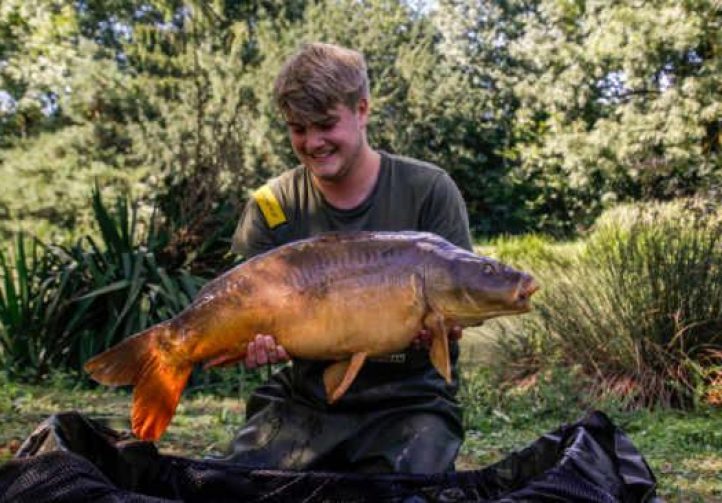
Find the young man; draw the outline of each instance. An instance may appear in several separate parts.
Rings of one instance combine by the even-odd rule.
[[[365,230],[390,231],[413,230],[433,232],[466,249],[472,249],[466,208],[456,185],[444,171],[433,165],[375,150],[367,142],[370,101],[366,66],[362,54],[331,44],[308,44],[286,62],[275,82],[274,96],[288,126],[292,148],[302,165],[277,177],[257,191],[244,210],[233,239],[233,251],[250,257],[278,246],[323,232]],[[233,452],[228,459],[242,464],[272,468],[381,472],[434,473],[451,469],[463,437],[460,408],[455,398],[458,385],[455,366],[459,346],[454,342],[451,349],[455,377],[449,386],[430,364],[427,350],[421,347],[367,362],[344,397],[332,406],[326,404],[322,376],[326,362],[296,360],[255,391],[247,406],[247,423],[233,442]],[[274,343],[273,334],[259,335],[249,348],[246,366],[251,367],[289,359],[284,349]]]

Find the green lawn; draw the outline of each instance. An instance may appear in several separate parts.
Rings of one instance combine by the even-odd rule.
[[[611,412],[614,422],[625,430],[648,461],[660,483],[660,495],[669,501],[722,501],[722,413],[717,409],[691,413],[681,413],[673,411],[625,413]],[[39,422],[52,413],[67,410],[79,410],[93,417],[101,417],[117,429],[127,428],[130,396],[124,391],[74,389],[68,382],[57,382],[37,386],[4,382],[0,388],[0,419],[3,425],[0,435],[0,461],[6,461]],[[244,405],[240,397],[222,397],[200,393],[184,397],[167,432],[158,444],[162,452],[193,457],[222,453],[243,421]],[[474,412],[475,425],[470,425],[457,469],[475,469],[500,459],[512,450],[521,448],[544,433],[557,427],[565,416],[560,412],[551,413],[537,407],[538,403],[530,403],[526,409],[516,402],[510,410],[491,410],[486,413]]]
[[[684,413],[671,411],[610,414],[614,421],[632,440],[635,445],[644,456],[658,480],[658,494],[668,501],[722,502],[722,413],[715,411]],[[553,430],[560,425],[560,421],[550,418],[518,417],[497,412],[491,414],[483,429],[469,429],[462,450],[460,468],[471,468],[488,464],[498,460],[506,454],[535,440],[544,432]]]

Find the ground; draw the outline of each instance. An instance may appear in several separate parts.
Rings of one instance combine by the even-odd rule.
[[[664,412],[634,413],[614,416],[614,420],[629,436],[648,461],[659,481],[661,494],[667,501],[687,501],[722,502],[722,415],[713,411],[690,413]],[[128,428],[130,394],[123,390],[114,391],[103,388],[92,390],[77,388],[67,382],[48,383],[41,385],[23,385],[4,382],[0,388],[0,419],[3,425],[0,435],[0,461],[8,460],[37,424],[52,413],[68,410],[78,410],[94,418],[100,418],[116,429]],[[221,454],[243,421],[244,403],[239,396],[220,396],[196,391],[183,398],[168,431],[157,444],[162,453],[193,457]],[[518,449],[560,425],[554,415],[538,412],[508,414],[494,410],[476,426],[469,428],[456,469],[463,470],[476,469],[499,460],[513,450]]]

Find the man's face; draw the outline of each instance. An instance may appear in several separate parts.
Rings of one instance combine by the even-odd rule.
[[[326,181],[335,181],[343,179],[352,169],[365,142],[365,128],[368,117],[368,100],[362,99],[354,110],[342,104],[338,104],[333,108],[327,111],[323,119],[317,122],[305,122],[300,119],[288,118],[287,122],[292,148],[300,161],[316,178]]]

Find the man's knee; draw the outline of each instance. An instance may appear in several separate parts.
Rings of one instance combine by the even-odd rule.
[[[377,425],[366,440],[359,443],[355,455],[355,463],[360,471],[391,472],[426,474],[443,472],[453,470],[456,457],[462,441],[461,433],[450,420],[439,414],[425,412],[396,417]]]

